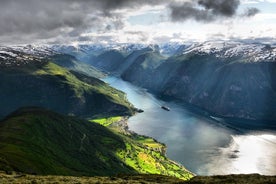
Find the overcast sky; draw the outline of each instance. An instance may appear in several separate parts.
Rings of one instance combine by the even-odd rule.
[[[58,43],[68,44],[89,43],[154,43],[175,42],[198,41],[214,40],[219,39],[225,40],[234,39],[246,39],[270,41],[276,39],[276,0],[170,0],[65,0],[0,0],[0,45],[7,44]]]

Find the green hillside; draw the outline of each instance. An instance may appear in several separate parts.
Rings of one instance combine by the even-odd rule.
[[[75,183],[82,184],[92,183],[107,184],[158,184],[162,183],[171,184],[276,184],[276,176],[264,176],[256,174],[240,175],[213,176],[196,176],[188,181],[184,181],[174,177],[170,177],[161,175],[142,175],[144,174],[136,175],[122,175],[114,177],[115,176],[109,177],[83,177],[61,176],[46,176],[28,175],[24,174],[16,173],[9,175],[4,173],[0,173],[0,184],[23,183],[27,183],[52,184],[56,183],[63,184],[77,184]]]
[[[133,169],[127,166],[117,158],[116,153],[117,149],[125,149],[125,145],[122,138],[102,126],[78,119],[57,114],[46,110],[35,108],[24,108],[15,112],[0,123],[0,150],[1,170],[19,171],[29,173],[40,174],[69,175],[81,176],[82,175],[113,175],[119,173],[136,173]]]
[[[108,118],[103,118],[92,120],[90,121],[103,125],[107,127],[111,130],[119,135],[124,141],[125,145],[125,149],[118,149],[115,154],[127,165],[134,169],[140,173],[145,174],[159,174],[168,176],[172,176],[178,178],[186,180],[194,176],[181,165],[174,162],[166,157],[166,146],[163,144],[158,142],[154,139],[149,137],[139,135],[135,133],[128,130],[126,119],[122,117],[112,117]]]
[[[134,112],[134,108],[127,100],[124,93],[113,88],[96,78],[68,70],[51,62],[41,61],[43,62],[34,62],[20,66],[6,67],[0,67],[0,99],[2,99],[0,106],[0,117],[3,117],[20,107],[29,106],[38,106],[50,109],[60,113],[86,117],[121,115],[132,115]]]
[[[58,65],[66,68],[70,70],[77,71],[77,72],[85,74],[85,75],[97,78],[101,78],[105,76],[104,74],[92,66],[81,61],[80,61],[75,57],[71,55],[67,54],[57,54],[50,56],[49,59]]]
[[[111,176],[117,174],[133,174],[137,173],[160,174],[186,179],[193,177],[185,168],[171,161],[165,157],[164,150],[164,145],[158,143],[152,139],[125,132],[119,131],[122,126],[116,125],[109,129],[103,126],[88,121],[62,115],[46,110],[38,108],[22,108],[13,113],[0,122],[0,170],[8,172],[14,171],[32,174],[49,175],[94,176]]]

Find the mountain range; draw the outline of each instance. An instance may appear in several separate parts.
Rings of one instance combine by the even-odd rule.
[[[94,68],[77,60],[74,56],[57,52],[45,47],[36,48],[31,46],[19,47],[1,47],[0,54],[0,96],[2,100],[0,107],[0,135],[0,170],[9,173],[17,172],[21,173],[45,175],[92,176],[112,176],[120,174],[160,174],[185,179],[190,179],[194,175],[181,165],[168,159],[165,154],[166,146],[149,137],[142,136],[129,131],[126,122],[127,118],[138,111],[127,99],[125,93],[113,88],[97,78],[105,75]]]
[[[162,99],[175,100],[201,110],[211,116],[240,119],[242,124],[246,120],[261,121],[264,127],[275,128],[274,123],[276,119],[276,80],[275,76],[276,68],[276,50],[274,45],[270,45],[255,43],[207,42],[204,43],[151,45],[131,44],[102,46],[104,45],[81,45],[77,47],[60,45],[48,46],[24,46],[0,47],[0,119],[0,170],[9,174],[14,172],[21,173],[44,175],[96,176],[113,176],[123,174],[116,179],[120,179],[127,175],[135,175],[146,182],[160,179],[172,182],[179,182],[179,179],[160,177],[154,175],[145,177],[137,174],[158,174],[175,177],[186,180],[195,176],[181,165],[169,160],[166,156],[166,146],[149,137],[142,136],[128,130],[126,120],[130,116],[140,111],[128,102],[124,93],[113,88],[99,79],[109,74],[114,75],[141,87],[145,88]],[[233,180],[234,176],[219,178],[213,177],[210,181]],[[253,175],[244,178],[253,177],[259,180],[271,181],[276,178],[267,178]],[[194,177],[195,182],[204,182],[210,178]],[[243,176],[239,176],[239,180],[245,181]],[[5,177],[1,175],[0,180]]]
[[[172,45],[139,45],[135,47],[129,46],[132,50],[125,46],[119,47],[108,47],[105,49],[87,49],[85,52],[91,56],[82,61],[102,70],[117,76],[136,85],[147,89],[156,95],[164,99],[174,99],[204,111],[213,116],[228,118],[262,122],[266,122],[266,126],[271,126],[276,119],[276,75],[276,49],[275,45],[255,43],[232,42],[214,41],[215,42],[193,43],[184,45],[178,44]],[[82,46],[79,46],[79,51],[72,54],[77,58],[84,53],[81,50]],[[69,53],[65,46],[58,51]]]

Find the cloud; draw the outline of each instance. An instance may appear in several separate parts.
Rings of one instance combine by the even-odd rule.
[[[154,5],[166,2],[162,0],[0,0],[0,40],[6,40],[10,37],[10,42],[17,42],[18,40],[11,40],[15,37],[22,37],[20,40],[29,40],[30,42],[37,38],[50,39],[54,37],[59,37],[62,35],[67,38],[74,37],[84,32],[91,31],[107,31],[111,29],[122,29],[124,25],[122,20],[123,14],[115,13],[115,10],[127,8],[136,8],[136,9],[145,5]]]
[[[243,15],[243,16],[248,17],[252,17],[259,13],[261,11],[259,9],[255,8],[250,8],[246,9],[246,10]]]
[[[159,6],[165,8],[158,8],[158,12],[164,16],[164,20],[169,17],[174,22],[181,22],[189,19],[193,19],[200,22],[211,22],[222,18],[236,16],[236,12],[240,2],[239,0],[173,0],[169,1],[165,0],[0,0],[0,36],[1,44],[11,44],[40,42],[52,42],[50,43],[77,41],[89,41],[89,37],[83,35],[86,33],[98,33],[98,35],[103,35],[110,32],[121,32],[126,30],[127,18],[133,11],[137,12],[146,6],[151,8]],[[247,10],[243,16],[253,16],[259,11],[253,8]],[[132,34],[130,32],[126,35],[135,35],[138,40],[146,40],[148,34]],[[108,38],[103,36],[95,37],[90,37],[91,41],[98,41],[95,39],[106,39]],[[171,13],[167,14],[168,8]]]
[[[250,4],[265,3],[276,3],[276,0],[241,0],[242,3],[246,4]]]
[[[189,19],[193,19],[197,21],[207,22],[211,22],[220,19],[233,17],[237,15],[237,11],[239,7],[240,3],[240,0],[196,0],[198,1],[178,2],[171,3],[170,7],[171,13],[171,17],[173,21],[185,21]],[[256,8],[249,8],[243,16],[247,16],[249,17],[253,16],[259,12],[260,11]]]
[[[230,17],[234,15],[235,15],[237,9],[240,3],[240,1],[238,0],[199,0],[198,3],[198,4],[202,6],[207,10],[212,12],[212,14],[217,15],[221,15],[225,16]]]
[[[208,10],[203,10],[196,8],[196,7],[195,3],[191,2],[185,2],[181,4],[176,3],[172,3],[170,6],[171,12],[171,17],[173,21],[185,21],[189,19],[194,19],[198,21],[203,21],[208,22],[214,20],[214,16],[207,11]]]

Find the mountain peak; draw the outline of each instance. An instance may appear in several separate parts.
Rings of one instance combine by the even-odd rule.
[[[193,53],[207,55],[214,55],[215,57],[223,59],[232,58],[238,57],[243,58],[244,61],[249,62],[275,62],[276,60],[276,47],[271,46],[266,44],[252,43],[233,42],[217,41],[212,41],[214,42],[209,42],[199,43],[193,44],[189,47],[183,50],[182,54],[186,54]]]

